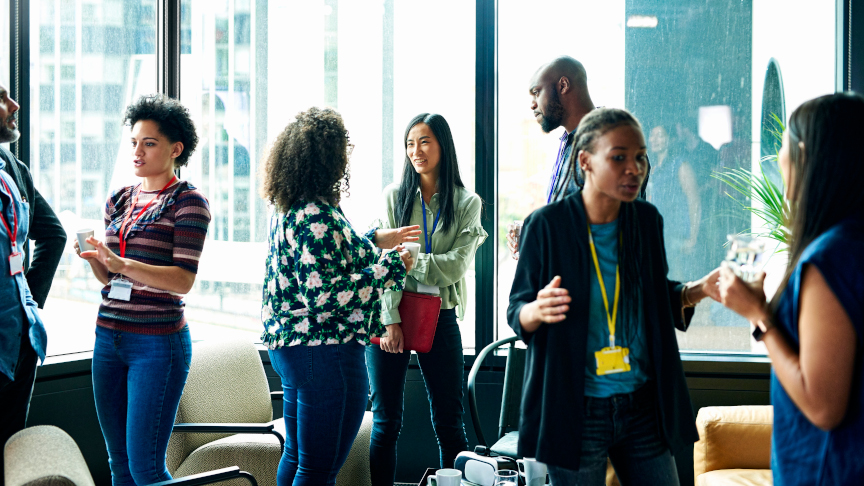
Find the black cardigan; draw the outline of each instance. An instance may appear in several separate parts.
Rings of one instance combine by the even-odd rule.
[[[522,457],[534,457],[541,462],[578,471],[584,415],[584,379],[586,356],[590,278],[594,271],[588,242],[587,221],[581,191],[537,210],[526,219],[521,233],[520,254],[508,309],[508,323],[528,346],[521,411],[518,451]],[[664,247],[662,218],[652,204],[637,199],[636,206],[643,245],[641,255],[644,323],[657,396],[658,421],[662,438],[673,452],[699,439],[678,348],[675,327],[685,331],[692,316],[692,309],[681,312],[681,284],[667,279],[668,269]],[[524,305],[536,300],[537,293],[557,275],[562,276],[562,287],[569,290],[572,301],[565,320],[555,324],[544,324],[532,334],[521,329],[519,314]]]
[[[53,210],[34,186],[30,171],[25,165],[4,148],[0,146],[0,156],[5,162],[4,169],[15,181],[23,200],[30,204],[29,230],[27,238],[35,242],[31,261],[29,244],[25,244],[25,265],[26,279],[32,295],[39,308],[43,308],[52,284],[54,275],[65,247],[67,236],[66,232]]]

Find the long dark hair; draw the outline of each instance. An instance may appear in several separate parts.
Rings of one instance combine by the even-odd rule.
[[[455,205],[454,198],[457,187],[465,187],[460,176],[455,147],[449,124],[441,115],[424,113],[415,117],[409,122],[403,137],[406,153],[401,182],[397,195],[394,218],[399,226],[408,226],[412,215],[414,202],[420,182],[420,175],[416,172],[410,159],[407,155],[407,141],[410,130],[419,123],[424,123],[429,126],[436,138],[441,148],[441,157],[439,163],[438,191],[441,210],[441,217],[442,231],[447,232],[455,223]]]
[[[624,315],[632,317],[639,315],[638,308],[641,304],[642,289],[640,252],[642,245],[637,209],[634,203],[622,202],[618,218],[618,226],[621,236],[618,253],[618,260],[622,281],[622,296],[624,304]],[[593,153],[596,140],[614,128],[625,125],[631,126],[641,133],[642,127],[638,120],[627,110],[613,108],[599,108],[592,111],[581,120],[574,138],[574,147],[571,153],[571,165],[574,177],[579,170],[578,155],[580,151]],[[575,178],[580,189],[584,189],[584,175]],[[635,325],[630,325],[628,330],[631,337],[635,331]],[[646,172],[651,167],[647,165]],[[645,185],[643,182],[643,195]]]
[[[772,302],[774,308],[794,271],[802,254],[809,244],[833,226],[849,217],[864,217],[864,192],[853,187],[848,183],[864,180],[864,156],[859,145],[861,125],[864,120],[864,97],[855,93],[847,92],[823,96],[805,102],[792,113],[787,127],[790,157],[792,164],[792,187],[788,188],[791,212],[786,225],[790,230],[790,259],[783,281]],[[798,143],[803,141],[803,151]]]

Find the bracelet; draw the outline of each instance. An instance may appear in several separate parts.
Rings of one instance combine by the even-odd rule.
[[[682,307],[687,308],[691,308],[696,306],[696,303],[691,302],[687,294],[687,290],[692,282],[688,282],[682,287],[681,296]]]

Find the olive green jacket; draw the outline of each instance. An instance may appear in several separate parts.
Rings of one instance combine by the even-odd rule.
[[[464,317],[467,301],[465,276],[474,258],[475,252],[488,235],[480,223],[482,204],[480,197],[464,188],[457,188],[455,195],[455,221],[449,231],[442,231],[443,222],[440,220],[431,239],[431,254],[426,252],[424,237],[420,236],[420,253],[414,266],[406,278],[405,290],[416,292],[419,283],[438,287],[442,301],[442,310],[455,308],[459,319]],[[402,295],[402,291],[385,291],[382,301],[382,322],[386,325],[401,322],[398,308]],[[395,219],[394,211],[399,185],[395,183],[385,188],[384,195],[386,216],[378,222],[380,228],[395,228],[400,226]],[[421,203],[421,193],[418,188],[409,225],[419,225],[423,231],[423,211]],[[434,194],[426,208],[427,229],[430,233],[439,207],[439,194]]]

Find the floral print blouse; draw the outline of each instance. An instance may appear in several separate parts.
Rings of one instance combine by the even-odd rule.
[[[355,339],[362,344],[369,345],[369,338],[382,336],[387,332],[380,319],[380,298],[385,289],[402,290],[406,274],[404,265],[396,250],[381,251],[366,237],[356,233],[340,209],[323,202],[296,201],[286,214],[275,212],[271,218],[261,317],[265,330],[261,338],[270,349],[299,345],[312,346],[345,343]]]

